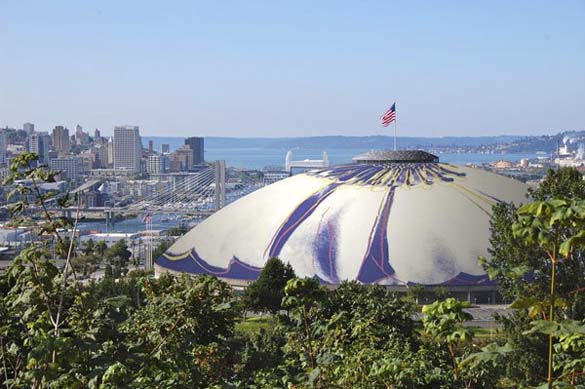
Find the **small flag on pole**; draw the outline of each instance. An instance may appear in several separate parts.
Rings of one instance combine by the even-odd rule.
[[[382,124],[385,128],[386,127],[391,123],[396,120],[396,105],[394,102],[393,104],[384,114],[381,118]]]

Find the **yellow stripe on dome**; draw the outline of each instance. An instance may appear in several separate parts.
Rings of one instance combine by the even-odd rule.
[[[187,254],[176,255],[172,255],[167,253],[163,253],[163,256],[167,259],[171,261],[175,261],[182,260],[190,256],[192,254],[189,252],[185,253]]]

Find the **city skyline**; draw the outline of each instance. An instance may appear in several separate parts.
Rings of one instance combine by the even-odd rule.
[[[142,136],[178,136],[281,137],[323,135],[361,136],[390,133],[379,125],[379,116],[396,100],[397,104],[398,136],[434,136],[527,135],[584,129],[585,117],[581,104],[585,97],[585,4],[581,1],[551,2],[491,2],[485,5],[451,1],[431,6],[426,3],[397,1],[389,2],[373,1],[359,5],[347,2],[276,4],[265,2],[214,4],[179,2],[172,6],[141,3],[116,3],[105,1],[91,8],[74,2],[21,4],[7,3],[0,5],[0,50],[8,60],[0,63],[2,86],[0,94],[0,126],[19,128],[26,122],[34,123],[37,131],[48,131],[61,124],[73,131],[78,123],[90,131],[97,127],[109,136],[115,126],[126,123],[140,126]]]

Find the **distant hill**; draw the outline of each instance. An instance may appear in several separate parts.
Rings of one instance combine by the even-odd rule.
[[[274,138],[242,138],[220,137],[205,137],[206,147],[215,148],[267,148],[271,149],[278,148],[288,149],[293,148],[313,149],[336,148],[380,148],[380,145],[393,145],[393,137],[377,135],[375,136],[329,136]],[[452,146],[456,147],[501,144],[509,144],[524,137],[503,135],[503,136],[469,137],[398,137],[398,147],[439,147]]]

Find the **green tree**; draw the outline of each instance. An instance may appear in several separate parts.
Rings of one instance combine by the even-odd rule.
[[[473,337],[473,333],[470,328],[462,325],[463,322],[471,320],[473,316],[463,310],[471,305],[467,302],[461,302],[453,298],[448,298],[443,301],[437,301],[429,305],[423,306],[422,312],[424,315],[422,320],[425,333],[431,336],[433,341],[440,345],[444,344],[447,348],[451,357],[455,379],[459,381],[460,375],[460,369],[458,362],[457,348],[459,343],[470,343]]]
[[[112,245],[107,251],[105,255],[109,258],[119,258],[125,265],[130,258],[132,254],[129,250],[125,240],[121,239]]]
[[[268,311],[274,314],[281,309],[281,302],[284,296],[284,289],[288,281],[296,276],[290,264],[284,264],[279,258],[270,258],[264,266],[257,280],[250,284],[245,291],[244,299],[246,308],[257,311]]]
[[[83,243],[82,248],[81,250],[84,255],[90,255],[94,253],[95,249],[95,242],[91,238],[89,239]]]
[[[482,260],[484,267],[491,277],[497,279],[500,291],[507,301],[519,300],[514,306],[520,309],[510,316],[498,319],[503,326],[498,341],[499,345],[509,344],[512,350],[500,361],[506,364],[506,373],[509,380],[517,385],[537,385],[541,377],[548,374],[548,362],[546,356],[549,346],[545,334],[537,332],[526,333],[532,329],[532,322],[538,314],[546,313],[546,306],[550,307],[552,274],[551,249],[540,244],[538,238],[527,241],[526,236],[516,233],[513,226],[520,223],[523,216],[518,214],[518,208],[512,204],[500,203],[494,207],[491,223],[490,257]],[[562,266],[555,266],[555,290],[556,309],[563,319],[583,320],[585,316],[585,294],[581,292],[585,286],[585,250],[577,246],[572,248],[570,260],[562,260]],[[538,202],[560,199],[570,203],[585,199],[585,184],[581,174],[574,168],[563,168],[555,170],[550,170],[538,188],[529,191],[530,198]],[[558,233],[558,239],[569,237],[579,232],[577,226],[566,222],[563,227],[553,227]],[[540,224],[543,239],[549,234],[544,221],[535,217],[536,227]]]
[[[107,249],[107,245],[105,241],[101,241],[100,239],[95,245],[94,250],[95,248],[95,253],[101,257],[103,257]]]
[[[547,260],[543,265],[550,268],[550,291],[547,299],[543,301],[533,296],[520,296],[520,304],[525,304],[538,313],[543,312],[543,307],[548,307],[548,323],[541,323],[537,322],[533,325],[545,326],[550,329],[550,324],[555,321],[555,313],[565,304],[557,294],[557,269],[565,263],[570,263],[573,250],[575,246],[585,246],[585,201],[570,201],[559,199],[529,203],[518,210],[519,220],[513,226],[514,235],[524,240],[527,245],[538,245],[546,252]],[[555,335],[553,331],[549,331],[549,348],[547,380],[549,388],[552,388],[554,380],[553,361]]]
[[[554,199],[566,199],[564,200],[576,199],[585,200],[585,182],[582,175],[576,168],[570,167],[564,167],[557,169],[549,169],[546,176],[536,189],[529,189],[529,196],[534,201],[544,201]]]
[[[163,241],[154,250],[152,255],[154,260],[158,259],[163,254],[165,253],[172,244],[170,241]]]

